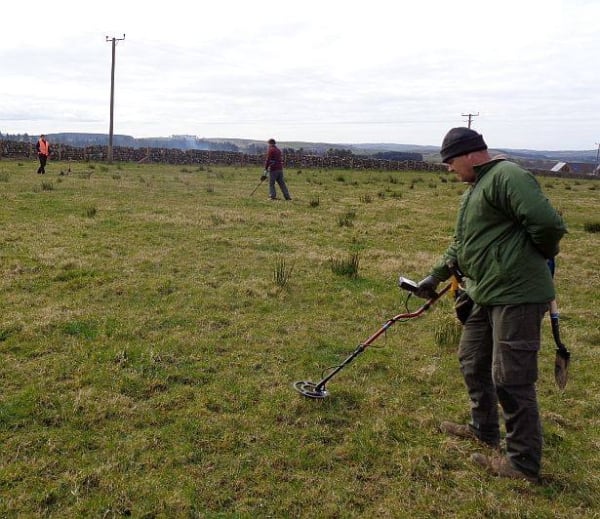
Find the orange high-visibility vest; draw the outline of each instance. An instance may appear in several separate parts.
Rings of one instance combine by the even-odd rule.
[[[49,155],[49,144],[48,142],[41,139],[40,138],[38,142],[39,144],[39,152],[40,154]]]

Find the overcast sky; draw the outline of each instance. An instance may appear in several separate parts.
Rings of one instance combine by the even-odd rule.
[[[116,45],[114,133],[143,137],[185,134],[209,137],[269,139],[339,143],[389,142],[438,146],[448,128],[467,125],[463,114],[474,113],[472,127],[483,133],[489,145],[496,148],[561,149],[595,150],[600,139],[600,0],[483,0],[353,1],[304,0],[295,2],[265,0],[198,2],[175,0],[163,2],[32,0],[25,3],[4,2],[1,9],[0,84],[0,133],[51,133],[63,131],[109,133],[111,45],[104,37],[127,37]]]

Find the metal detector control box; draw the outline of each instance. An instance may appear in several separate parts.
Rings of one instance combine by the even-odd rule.
[[[418,284],[415,282],[407,278],[401,277],[400,277],[398,281],[398,286],[402,289],[410,292],[413,293],[418,289]]]

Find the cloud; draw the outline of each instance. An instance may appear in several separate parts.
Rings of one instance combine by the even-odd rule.
[[[108,125],[110,86],[111,46],[105,37],[127,35],[116,47],[115,131],[141,137],[174,133],[260,138],[276,133],[280,139],[356,142],[370,140],[436,144],[448,127],[464,124],[463,112],[480,113],[473,123],[508,147],[591,147],[599,131],[594,122],[600,101],[595,63],[600,45],[596,27],[600,7],[590,0],[533,0],[526,2],[511,0],[487,7],[474,0],[458,0],[451,3],[429,0],[409,4],[372,0],[367,7],[361,4],[341,5],[313,0],[294,5],[267,0],[197,4],[173,0],[159,9],[148,4],[141,15],[137,4],[108,0],[92,12],[81,2],[56,0],[46,18],[26,17],[12,2],[3,7],[7,23],[0,58],[4,78],[0,86],[0,115],[5,131],[29,131],[45,124],[47,132],[71,129],[105,132]],[[33,11],[43,3],[33,0]]]

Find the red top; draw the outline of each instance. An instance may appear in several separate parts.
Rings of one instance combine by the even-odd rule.
[[[274,145],[269,145],[265,163],[265,170],[272,171],[282,171],[283,167],[282,154],[278,147]]]

